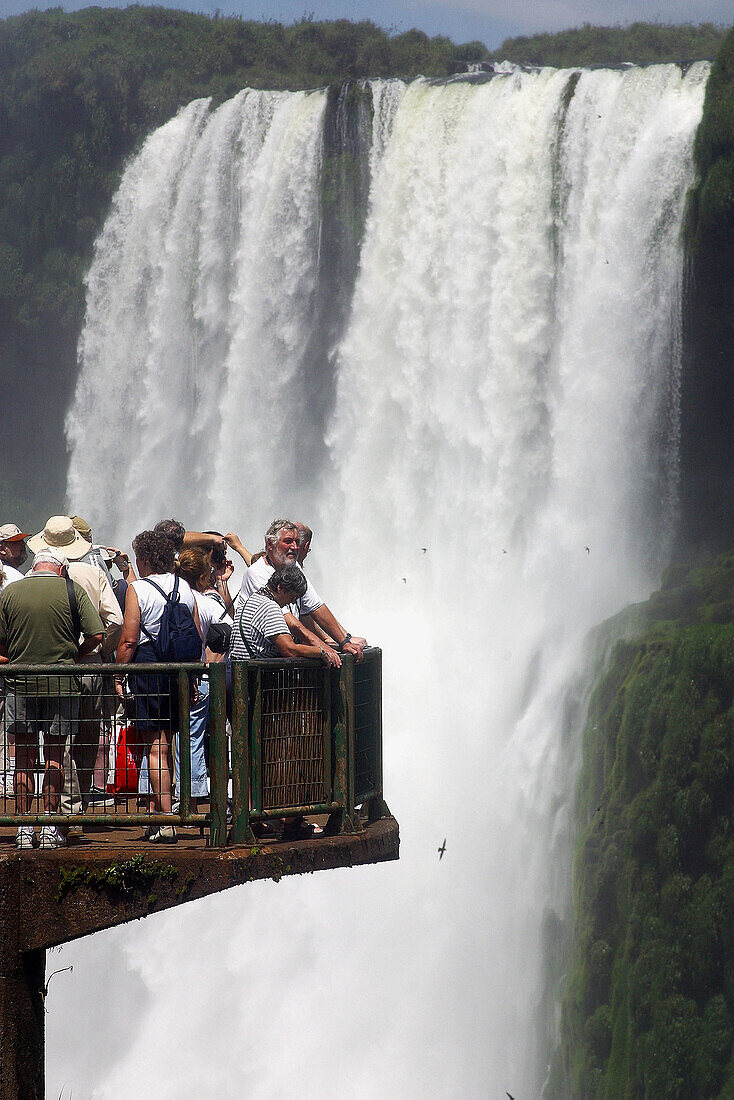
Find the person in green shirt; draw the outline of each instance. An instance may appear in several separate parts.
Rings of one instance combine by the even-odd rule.
[[[71,675],[43,676],[12,675],[12,664],[56,664],[73,665],[101,643],[104,629],[98,613],[79,584],[70,581],[77,602],[74,612],[66,575],[66,558],[58,550],[42,550],[35,556],[31,572],[23,579],[6,588],[0,596],[0,664],[11,666],[4,670],[7,732],[16,739],[15,792],[16,814],[29,814],[34,793],[34,774],[39,748],[39,734],[44,736],[45,772],[43,786],[44,813],[57,813],[63,782],[63,757],[66,738],[78,736],[79,686],[77,678]],[[42,847],[59,847],[66,843],[65,836],[52,826],[43,826],[40,839]],[[33,847],[35,838],[32,826],[20,826],[16,840],[17,848]]]

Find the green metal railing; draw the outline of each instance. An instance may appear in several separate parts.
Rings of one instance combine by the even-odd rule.
[[[341,669],[326,668],[307,661],[250,660],[232,663],[232,775],[234,816],[231,836],[234,844],[252,841],[251,822],[301,814],[328,815],[327,833],[355,831],[360,825],[355,809],[366,804],[370,821],[388,812],[382,797],[381,712],[381,650],[371,647],[360,664],[350,655],[344,655]],[[357,783],[362,756],[372,762],[369,787]],[[372,706],[360,714],[354,703],[367,694]]]
[[[208,845],[216,847],[253,842],[252,823],[300,815],[328,815],[326,833],[351,832],[361,828],[359,806],[372,822],[387,813],[382,786],[381,649],[369,648],[358,664],[351,655],[344,655],[341,669],[326,668],[309,661],[246,660],[232,663],[231,727],[231,761],[228,747],[227,726],[226,671],[224,664],[152,664],[135,667],[135,672],[153,675],[164,673],[176,678],[179,714],[179,811],[173,815],[141,812],[86,813],[83,817],[61,813],[20,815],[0,812],[0,825],[82,823],[107,827],[171,823],[208,828]],[[192,681],[206,671],[209,677],[209,813],[191,812],[190,706]],[[93,664],[69,666],[2,666],[5,677],[67,678],[87,675],[107,678],[123,672],[123,666]],[[228,791],[230,776],[232,825],[228,828]]]

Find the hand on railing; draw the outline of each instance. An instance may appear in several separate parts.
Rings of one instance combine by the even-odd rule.
[[[353,654],[358,662],[362,660],[364,645],[360,639],[352,637],[350,641],[342,644],[342,652]]]
[[[341,658],[338,652],[327,645],[326,647],[321,647],[322,657],[327,666],[338,668],[340,668],[342,663]]]

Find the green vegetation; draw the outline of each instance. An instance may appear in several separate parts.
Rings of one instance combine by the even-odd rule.
[[[457,57],[478,60],[488,53],[479,43],[456,46],[447,37],[430,38],[418,30],[392,36],[371,23],[301,21],[292,26],[204,16],[161,8],[131,7],[125,10],[89,8],[79,12],[34,12],[0,21],[0,324],[0,365],[4,402],[19,412],[4,428],[6,452],[19,457],[6,468],[0,487],[0,509],[5,516],[21,506],[27,523],[39,525],[61,505],[66,467],[62,417],[49,426],[48,408],[66,409],[74,379],[77,343],[84,311],[83,277],[125,161],[149,132],[194,98],[211,96],[216,105],[246,86],[293,89],[320,86],[366,76],[447,76]],[[44,485],[48,497],[34,502],[39,514],[29,517],[26,485]],[[43,453],[28,448],[28,439],[44,438]],[[361,217],[358,200],[354,208],[355,219]]]
[[[108,865],[97,869],[86,867],[72,867],[68,869],[60,869],[57,901],[62,902],[67,894],[83,887],[89,887],[95,890],[128,895],[147,891],[154,883],[178,876],[178,870],[171,865],[155,862],[146,861],[143,856],[136,856],[124,861],[114,861]],[[191,888],[187,878],[186,889]]]
[[[665,575],[662,590],[634,612],[646,629],[635,641],[618,642],[591,698],[577,808],[580,832],[575,871],[575,923],[571,966],[563,1007],[561,1044],[553,1069],[549,1096],[557,1100],[631,1100],[648,1097],[682,1100],[730,1100],[734,1093],[734,843],[731,792],[734,775],[734,553],[729,552],[704,568],[671,567]],[[608,628],[616,635],[619,621]]]
[[[734,29],[728,35],[714,63],[707,86],[702,120],[697,133],[694,152],[699,180],[690,197],[686,227],[688,276],[684,307],[684,357],[681,400],[683,413],[681,445],[683,536],[687,543],[729,546],[734,523],[734,434],[731,426],[734,419],[734,373],[730,367],[734,356]]]
[[[0,193],[3,197],[0,212],[0,319],[15,319],[23,331],[50,323],[77,329],[83,306],[81,279],[102,217],[116,188],[122,162],[143,136],[193,99],[210,95],[217,104],[244,87],[301,88],[368,75],[447,76],[456,55],[476,55],[478,47],[456,47],[446,38],[431,38],[415,30],[392,38],[371,23],[301,21],[293,26],[208,17],[158,8],[133,7],[123,11],[95,7],[78,13],[34,12],[0,22]]]
[[[599,27],[588,24],[558,33],[548,33],[508,39],[491,55],[493,59],[564,68],[568,67],[622,64],[628,62],[643,64],[700,60],[714,60],[726,35],[727,28],[708,24],[684,24],[634,23],[627,27]]]
[[[689,238],[692,247],[698,249],[705,248],[708,238],[723,236],[728,248],[734,248],[734,29],[728,35],[713,67],[707,87],[704,114],[696,136],[695,157],[700,179],[690,211]],[[734,325],[734,320],[729,316],[729,323]]]

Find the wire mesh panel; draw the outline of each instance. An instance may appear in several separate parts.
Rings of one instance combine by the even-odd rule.
[[[54,666],[47,672],[39,672],[41,666],[5,665],[0,683],[0,817],[42,824],[41,818],[65,818],[64,824],[97,822],[114,823],[115,819],[162,816],[190,802],[191,772],[189,753],[176,750],[177,739],[190,748],[190,706],[202,693],[193,683],[200,683],[199,666],[148,666],[144,673],[137,667],[91,663],[78,666]]]
[[[272,669],[264,668],[262,674],[261,750],[263,810],[301,806],[325,802],[327,795],[327,782],[325,762],[325,716],[322,673],[319,668],[288,667]]]
[[[365,651],[365,658],[354,666],[354,780],[355,802],[359,806],[369,795],[382,793],[381,732],[381,651],[376,649]]]

